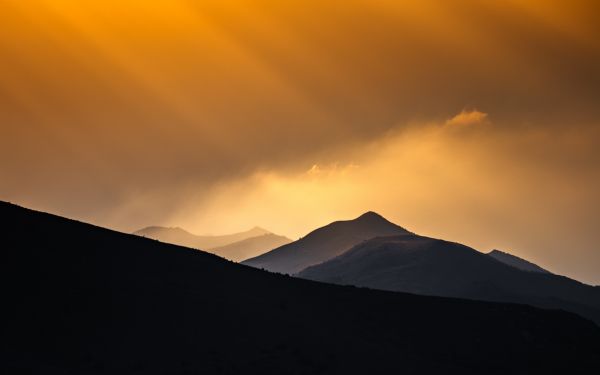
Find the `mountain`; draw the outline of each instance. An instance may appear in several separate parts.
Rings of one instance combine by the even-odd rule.
[[[409,292],[419,294],[493,301],[523,303],[546,308],[558,308],[574,312],[600,323],[600,291],[590,286],[562,276],[546,273],[523,271],[464,245],[415,235],[401,235],[397,236],[375,238],[360,244],[341,255],[324,263],[310,267],[299,273],[299,277],[318,281],[393,291]]]
[[[446,373],[481,374],[563,372],[574,373],[594,373],[600,371],[600,329],[592,323],[571,313],[525,306],[412,295],[329,285],[265,272],[228,261],[211,254],[105,229],[0,202],[0,232],[2,267],[0,287],[4,315],[0,340],[0,372],[7,374],[278,374],[349,374],[380,373],[433,374]]]
[[[255,227],[247,231],[233,234],[214,236],[201,236],[190,233],[179,227],[171,228],[156,226],[150,226],[133,233],[137,235],[154,239],[169,243],[197,249],[202,249],[206,251],[237,262],[256,256],[283,245],[292,242],[287,237],[276,235],[266,230],[259,227]]]
[[[550,272],[537,265],[526,260],[511,254],[498,250],[494,250],[486,254],[491,257],[497,260],[506,264],[517,268],[524,271],[544,273],[550,273]]]
[[[243,240],[219,247],[206,250],[225,258],[237,262],[259,255],[286,244],[293,242],[289,238],[271,233],[267,233],[259,236],[247,238]]]
[[[406,230],[388,221],[381,216],[373,212],[368,212],[353,220],[343,221],[337,221],[315,230],[304,237],[296,241],[273,250],[265,254],[247,260],[241,263],[254,267],[286,274],[294,274],[309,266],[317,264],[330,259],[342,253],[360,242],[379,236],[387,236],[411,233]]]
[[[134,234],[158,240],[169,243],[197,249],[210,249],[225,246],[248,238],[260,236],[267,234],[271,233],[263,228],[256,227],[244,232],[224,235],[210,236],[202,236],[193,234],[179,227],[171,228],[156,226],[150,226],[134,232]]]

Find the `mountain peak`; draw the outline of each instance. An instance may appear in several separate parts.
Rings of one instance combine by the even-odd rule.
[[[262,234],[270,234],[271,232],[259,226],[255,226],[248,231],[249,232],[254,232]]]
[[[411,233],[403,228],[387,220],[377,213],[369,211],[354,219],[337,221],[316,229],[297,241],[284,245],[269,252],[243,262],[244,264],[259,268],[263,268],[275,272],[294,274],[309,266],[320,263],[337,256],[361,242],[376,237],[384,237],[396,235],[407,235]]]
[[[373,211],[367,211],[352,221],[374,223],[390,223],[388,220],[381,215]]]
[[[360,225],[365,225],[371,227],[393,227],[401,230],[407,233],[410,233],[403,228],[391,222],[381,215],[373,211],[367,211],[355,219],[349,222],[357,223]]]
[[[367,211],[358,217],[358,219],[365,218],[374,218],[385,219],[383,216],[373,211]]]

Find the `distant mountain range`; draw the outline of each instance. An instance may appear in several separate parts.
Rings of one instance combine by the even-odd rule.
[[[562,276],[555,275],[530,262],[509,254],[496,251],[484,254],[466,246],[450,242],[419,236],[391,223],[379,215],[369,212],[354,220],[335,222],[312,232],[302,239],[273,250],[267,253],[242,263],[271,271],[294,274],[299,277],[322,282],[428,295],[520,303],[549,308],[559,308],[575,312],[600,324],[600,294],[598,289]]]
[[[210,254],[117,232],[0,202],[0,233],[2,265],[0,288],[4,314],[0,348],[0,372],[7,374],[239,374],[339,374],[392,373],[416,374],[591,373],[600,372],[600,327],[574,314],[526,306],[413,295],[330,285],[261,271],[230,262]],[[489,262],[511,269],[490,257],[479,255]],[[370,241],[362,245],[365,252],[371,245]]]
[[[151,226],[134,232],[134,234],[158,240],[191,248],[204,250],[237,262],[266,252],[280,246],[291,242],[292,240],[286,237],[276,235],[260,227],[255,227],[247,231],[232,234],[212,236],[203,235],[195,235],[179,227],[169,228],[171,227]]]
[[[247,231],[237,233],[222,235],[195,235],[179,227],[172,227],[150,226],[134,232],[134,234],[151,238],[170,243],[197,249],[206,249],[224,246],[236,242],[249,238],[271,233],[259,227],[255,227]]]
[[[407,230],[388,221],[381,216],[373,212],[368,212],[353,220],[343,221],[337,221],[315,230],[304,237],[298,240],[273,250],[265,254],[246,260],[243,264],[285,274],[295,274],[308,267],[323,262],[341,254],[356,244],[374,237],[395,235],[410,234]]]
[[[267,233],[259,236],[252,237],[223,246],[208,249],[207,251],[220,256],[226,259],[238,262],[255,256],[258,254],[262,254],[272,249],[282,246],[291,242],[289,238],[271,233]]]

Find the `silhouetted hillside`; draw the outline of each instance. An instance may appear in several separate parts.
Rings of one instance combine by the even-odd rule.
[[[1,290],[5,315],[0,343],[0,368],[4,374],[280,374],[450,373],[471,374],[539,373],[554,371],[569,373],[592,373],[600,369],[600,329],[590,322],[566,312],[542,310],[526,306],[469,301],[375,291],[323,284],[265,272],[226,261],[213,255],[96,227],[0,202],[1,233],[3,265]]]
[[[486,254],[497,260],[506,264],[517,268],[524,271],[544,273],[550,273],[550,272],[539,266],[526,260],[511,254],[498,250],[494,250]]]
[[[404,229],[388,221],[381,216],[373,212],[368,212],[353,220],[345,221],[337,221],[315,230],[304,237],[296,241],[273,250],[260,256],[247,260],[241,263],[254,267],[287,274],[294,274],[309,266],[317,264],[330,259],[342,253],[360,242],[379,236],[385,236],[410,233]]]
[[[158,240],[169,243],[197,249],[203,250],[225,246],[249,238],[271,233],[259,227],[255,227],[247,231],[238,233],[224,235],[210,236],[201,236],[190,233],[179,227],[171,228],[156,226],[151,226],[134,232],[134,234]]]
[[[238,262],[267,252],[273,249],[292,242],[292,240],[286,237],[277,235],[272,233],[269,233],[249,238],[223,246],[206,250],[218,255],[226,259]]]
[[[470,248],[459,244],[415,235],[397,236],[376,238],[360,244],[343,254],[331,260],[304,270],[298,276],[303,278],[339,284],[360,286],[384,290],[408,292],[420,294],[497,301],[524,303],[547,308],[559,308],[575,312],[600,324],[600,294],[597,289],[568,278],[547,273],[523,271]]]

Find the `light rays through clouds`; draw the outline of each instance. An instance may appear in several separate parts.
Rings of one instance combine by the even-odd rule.
[[[582,280],[599,283],[599,237],[593,225],[600,220],[598,139],[600,131],[600,6],[596,0],[434,0],[406,1],[384,0],[228,0],[89,0],[0,0],[0,198],[129,232],[145,225],[178,225],[197,232],[223,233],[260,225],[289,236],[300,236],[321,224],[375,210],[416,232],[462,241],[484,250],[500,247]]]

